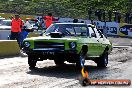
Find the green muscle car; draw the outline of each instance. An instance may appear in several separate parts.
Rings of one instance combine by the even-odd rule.
[[[72,63],[76,63],[76,66],[84,66],[85,60],[93,60],[96,64],[97,62],[97,66],[102,67],[106,67],[108,63],[108,55],[111,51],[112,50],[112,46],[111,42],[107,39],[106,39],[104,35],[92,25],[91,24],[79,23],[54,23],[47,29],[43,35],[43,36],[27,38],[23,41],[23,50],[27,53],[28,57],[28,63],[31,68],[34,68],[36,65],[37,61],[40,61],[48,59],[53,60],[54,60],[55,64],[58,65],[63,65],[65,60],[66,61]]]

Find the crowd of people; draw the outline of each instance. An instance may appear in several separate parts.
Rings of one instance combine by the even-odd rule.
[[[34,29],[34,27],[38,27],[36,28],[35,28],[38,32],[38,29],[44,30],[48,28],[52,23],[58,20],[59,19],[55,19],[52,15],[52,13],[48,13],[48,15],[46,16],[42,16],[40,19],[39,17],[36,19],[34,19],[34,25],[31,25],[31,19],[28,19],[27,17],[25,24],[22,20],[18,14],[17,14],[13,17],[12,15],[11,20],[12,18],[11,25],[11,33],[10,38],[11,40],[15,40],[16,39],[21,49],[22,47],[22,43],[25,38],[26,38],[30,31],[31,33]],[[112,13],[114,13],[114,21],[120,23],[121,17],[121,13],[118,11],[113,11],[115,12],[109,11],[107,12],[105,10],[99,10],[95,11],[95,17],[96,15],[99,21],[105,21],[106,23],[106,12],[107,14],[108,16],[108,21],[111,22],[112,20]],[[132,14],[128,13],[126,13],[125,17],[126,15],[125,22],[128,23],[132,23],[131,21],[132,17]],[[93,24],[92,22],[91,15],[92,13],[91,8],[88,12],[89,16],[89,20],[91,20],[91,24]],[[73,23],[77,23],[78,21],[78,19],[75,19],[74,18]],[[81,23],[84,23],[82,20]]]
[[[96,16],[98,20],[101,21],[110,21],[108,22],[114,21],[120,23],[122,18],[123,20],[124,18],[124,22],[127,23],[131,24],[132,22],[132,13],[126,12],[128,13],[122,14],[121,13],[119,10],[111,11],[112,10],[107,11],[102,9],[98,9],[94,11],[93,12],[92,8],[89,8],[88,12],[88,16],[91,21],[93,13],[95,16],[95,18]]]
[[[17,14],[13,17],[11,17],[11,21],[12,19],[11,24],[11,32],[10,39],[13,40],[17,40],[18,43],[20,48],[22,48],[22,43],[23,41],[27,36],[30,31],[33,31],[34,26],[38,27],[37,29],[36,27],[36,30],[41,28],[38,28],[40,27],[44,30],[50,26],[53,22],[53,21],[57,21],[56,20],[52,15],[52,13],[48,13],[48,15],[43,17],[44,18],[40,21],[42,22],[37,22],[40,20],[36,19],[34,21],[34,25],[31,25],[31,21],[30,23],[31,20],[27,18],[25,23],[23,22],[19,15],[20,14]]]

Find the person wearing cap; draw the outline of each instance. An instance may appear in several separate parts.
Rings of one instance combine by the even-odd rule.
[[[12,18],[11,25],[11,34],[10,38],[11,40],[15,40],[16,39],[21,49],[22,40],[22,36],[21,32],[22,30],[23,24],[22,20],[21,20],[19,15],[18,14],[14,16],[16,17],[13,19]]]

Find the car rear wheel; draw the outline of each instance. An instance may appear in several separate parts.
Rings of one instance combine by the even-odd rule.
[[[96,62],[98,67],[107,67],[108,61],[108,52],[107,51],[105,52],[104,53],[100,58],[99,57],[97,62]]]
[[[37,62],[36,58],[30,55],[28,55],[28,63],[30,68],[35,68]]]

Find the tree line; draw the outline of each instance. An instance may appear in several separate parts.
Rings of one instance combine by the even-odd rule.
[[[126,13],[132,13],[132,0],[0,0],[0,12],[3,13],[18,13],[22,14],[37,15],[47,15],[47,13],[52,12],[54,16],[61,17],[79,18],[88,19],[89,11],[90,10],[92,11],[91,18],[93,20],[94,20],[98,19],[95,14],[96,11],[100,9],[101,9],[107,12],[109,11],[113,12],[118,10],[122,16],[125,16]],[[112,14],[112,18],[114,15],[115,14]],[[107,14],[106,17],[107,19]]]

